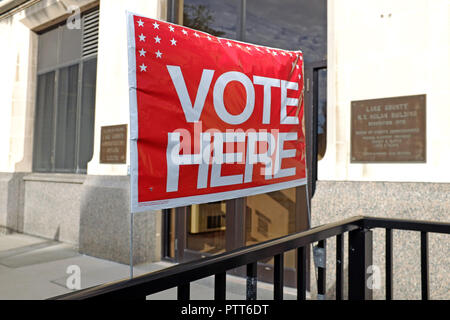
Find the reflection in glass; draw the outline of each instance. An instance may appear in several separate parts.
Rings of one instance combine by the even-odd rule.
[[[327,29],[326,0],[286,0],[282,1],[274,0],[247,0],[246,21],[246,41],[267,46],[292,50],[303,50],[305,62],[317,61],[326,59],[326,41]]]
[[[216,202],[197,205],[192,205],[190,211],[187,215],[187,249],[209,254],[216,254],[225,251],[225,233],[226,205],[225,201]]]
[[[184,0],[183,25],[198,30],[202,31],[221,37],[233,39],[237,39],[237,19],[238,11],[237,11],[239,0],[218,1],[198,0]]]
[[[318,160],[320,160],[325,156],[326,148],[326,136],[327,130],[326,126],[327,126],[326,120],[327,112],[327,99],[326,95],[327,81],[327,69],[322,69],[318,71],[318,76],[319,80],[318,89],[319,95],[318,99],[319,103],[318,110],[318,134],[317,138],[318,144],[318,151],[317,149],[318,156]]]
[[[246,219],[246,231],[245,237],[246,241],[245,245],[250,245],[290,234],[301,230],[298,230],[299,221],[296,221],[297,217],[296,212],[296,188],[291,188],[248,197],[247,196]],[[285,267],[295,268],[295,255],[288,253],[285,256]],[[271,258],[261,262],[272,264],[274,260]]]

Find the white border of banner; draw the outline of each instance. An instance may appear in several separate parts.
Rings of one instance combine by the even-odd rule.
[[[128,70],[129,92],[130,130],[130,212],[132,213],[140,211],[145,211],[138,207],[138,154],[137,149],[138,127],[137,100],[137,95],[136,90],[137,86],[136,79],[136,55],[135,51],[136,49],[133,18],[136,14],[126,11],[127,31]]]
[[[138,212],[161,209],[165,209],[196,204],[232,199],[275,191],[303,185],[306,185],[308,179],[304,178],[290,181],[267,185],[249,188],[216,193],[193,196],[175,198],[153,201],[136,203],[136,205],[133,212]]]
[[[307,178],[260,186],[223,192],[205,194],[201,195],[174,198],[144,202],[138,202],[138,154],[137,149],[138,127],[137,100],[136,67],[134,23],[133,18],[135,15],[142,16],[126,10],[127,24],[128,71],[129,87],[130,119],[130,209],[132,213],[171,208],[195,204],[225,200],[260,194],[303,185],[307,185]]]

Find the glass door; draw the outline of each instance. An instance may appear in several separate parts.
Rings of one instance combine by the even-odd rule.
[[[288,235],[297,232],[307,230],[309,226],[306,203],[306,197],[305,186],[281,190],[263,194],[247,197],[246,201],[245,224],[245,246],[254,244]],[[290,251],[285,253],[284,258],[285,276],[284,274],[285,285],[292,287],[296,287],[296,258],[295,251]],[[258,262],[258,279],[268,282],[273,282],[273,258]]]
[[[166,243],[163,248],[163,255],[171,260],[178,262],[184,262],[224,252],[229,249],[230,243],[226,240],[227,230],[227,223],[228,217],[232,215],[227,208],[232,200],[228,201],[222,201],[192,205],[190,206],[166,210],[163,229],[166,233],[164,237]]]
[[[305,187],[301,186],[249,197],[218,202],[208,203],[173,209],[166,213],[165,221],[171,225],[165,229],[168,234],[165,238],[167,243],[166,255],[178,262],[185,262],[220,253],[241,247],[247,246],[307,229],[308,225]],[[295,275],[296,265],[295,252],[287,252],[285,256],[285,285],[295,287],[296,281]],[[259,262],[258,271],[258,277],[260,281],[272,282],[273,274],[273,263],[272,258]],[[246,276],[240,269],[231,271],[231,273]]]

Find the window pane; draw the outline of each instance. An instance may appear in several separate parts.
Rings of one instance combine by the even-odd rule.
[[[59,49],[60,54],[59,59],[59,64],[63,64],[77,60],[81,59],[81,29],[70,29],[65,25],[60,27],[61,36],[60,34],[61,39]]]
[[[53,109],[54,103],[54,90],[55,72],[50,72],[39,76],[38,75],[37,90],[37,100],[36,104],[34,144],[34,150],[33,165],[35,171],[49,171],[52,167],[52,157],[54,121],[53,117],[54,113]]]
[[[233,39],[237,39],[238,4],[241,0],[220,1],[222,0],[184,0],[183,25],[198,30],[210,33],[216,36]]]
[[[38,39],[38,71],[50,68],[54,68],[58,63],[57,52],[58,54],[58,48],[59,28],[55,28],[40,35]]]
[[[78,148],[79,155],[78,170],[81,172],[86,172],[87,167],[87,163],[91,160],[93,152],[94,131],[95,109],[96,79],[97,63],[96,58],[87,61],[83,63],[83,73],[82,90],[81,107],[80,126],[79,149]]]
[[[246,41],[257,44],[286,49],[291,50],[303,50],[305,62],[316,61],[326,59],[326,41],[327,27],[326,0],[287,0],[283,1],[273,0],[247,0],[246,29]]]
[[[55,170],[62,172],[73,172],[75,168],[76,127],[77,117],[77,104],[78,82],[78,64],[72,66],[60,69],[59,73],[58,90],[57,121],[55,159]]]

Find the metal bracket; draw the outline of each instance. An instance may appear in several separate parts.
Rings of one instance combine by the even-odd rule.
[[[317,268],[326,268],[326,250],[327,249],[316,246],[314,246],[313,249],[313,255],[314,263]]]

